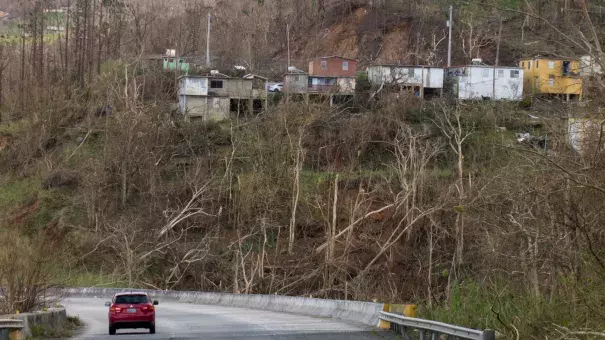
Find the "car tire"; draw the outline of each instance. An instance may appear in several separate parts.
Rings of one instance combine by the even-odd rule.
[[[149,333],[151,334],[155,334],[156,333],[155,326],[156,325],[151,325],[149,329]]]
[[[115,335],[116,333],[116,328],[111,326],[109,326],[109,335]]]

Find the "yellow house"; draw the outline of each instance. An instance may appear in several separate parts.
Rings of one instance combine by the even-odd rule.
[[[572,96],[582,97],[582,80],[580,76],[580,64],[579,60],[561,59],[553,59],[545,57],[537,57],[533,58],[527,58],[520,61],[519,66],[524,69],[524,91],[528,94],[548,94],[567,95],[567,100]]]

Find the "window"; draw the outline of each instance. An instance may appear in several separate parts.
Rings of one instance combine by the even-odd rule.
[[[497,75],[498,78],[503,78],[504,76],[504,70],[500,70],[502,69],[498,70]]]
[[[410,68],[409,70],[408,68],[408,77],[410,78],[414,78],[415,76],[415,70],[414,68]]]
[[[521,62],[521,67],[524,68],[525,68],[525,63],[523,62]]]
[[[530,60],[528,63],[528,70],[531,70],[532,64],[532,63]]]
[[[539,68],[539,60],[536,60],[536,68]]]
[[[552,87],[553,85],[554,87],[555,80],[555,76],[553,75],[549,75],[548,85]]]
[[[220,98],[212,98],[213,100],[212,104],[214,109],[220,109]]]
[[[295,80],[297,83],[300,79],[298,75],[295,76]]]
[[[563,74],[566,75],[570,75],[571,73],[571,62],[569,61],[563,61]]]
[[[221,80],[211,80],[210,83],[210,88],[217,89],[222,89],[223,87],[223,81]]]
[[[349,62],[347,61],[343,61],[342,64],[342,70],[347,71],[349,70]]]
[[[128,305],[137,304],[144,304],[149,302],[147,295],[120,295],[115,298],[115,304],[130,304]]]
[[[520,72],[519,70],[510,70],[510,78],[519,78]]]
[[[323,70],[327,69],[327,61],[323,60],[321,62],[321,69]]]
[[[489,77],[490,70],[487,68],[483,68],[482,71],[482,77],[485,78]]]
[[[550,69],[554,69],[555,65],[555,62],[553,61],[548,61],[548,68]]]

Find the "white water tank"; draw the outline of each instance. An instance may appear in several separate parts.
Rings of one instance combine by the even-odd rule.
[[[471,64],[474,65],[482,65],[483,63],[481,58],[474,58],[471,60]]]
[[[212,75],[218,75],[219,73],[219,71],[217,70],[211,70],[210,73]]]

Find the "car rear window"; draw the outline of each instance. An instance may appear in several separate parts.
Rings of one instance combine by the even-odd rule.
[[[121,295],[116,297],[115,302],[117,304],[141,304],[148,303],[149,301],[147,296],[145,295]]]

